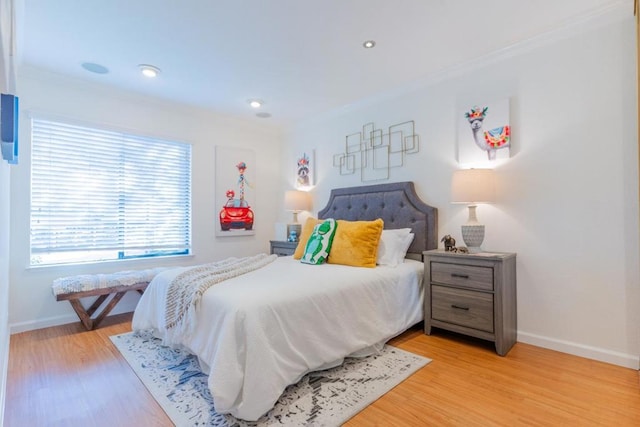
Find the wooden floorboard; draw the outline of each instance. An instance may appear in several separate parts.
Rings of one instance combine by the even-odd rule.
[[[548,426],[571,425],[640,426],[640,379],[638,371],[581,358],[517,342],[506,357],[496,356],[492,344],[440,331],[426,337],[419,328],[413,328],[390,342],[395,346],[434,359],[431,363],[386,394],[346,423],[348,427],[373,426]],[[131,314],[109,316],[98,330],[86,331],[79,322],[72,324],[11,335],[8,380],[5,407],[5,427],[38,426],[94,426],[98,427],[131,426],[173,426],[171,422],[110,341],[108,336],[131,331]]]

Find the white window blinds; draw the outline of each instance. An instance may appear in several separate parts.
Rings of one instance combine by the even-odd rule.
[[[31,265],[97,261],[189,253],[191,240],[191,146],[187,144],[32,118],[31,213]]]

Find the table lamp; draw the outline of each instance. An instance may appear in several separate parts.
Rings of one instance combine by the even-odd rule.
[[[469,214],[468,220],[466,224],[462,225],[462,236],[465,244],[468,248],[470,253],[477,253],[482,252],[481,245],[484,239],[485,230],[485,226],[478,222],[476,214],[477,203],[490,203],[495,201],[494,171],[490,169],[467,169],[454,171],[452,182],[452,203],[464,203],[468,204]]]
[[[301,224],[298,223],[298,213],[302,211],[307,211],[311,209],[311,198],[309,192],[294,190],[286,191],[285,195],[284,206],[285,210],[293,211],[293,223],[287,225],[287,238],[291,241],[298,241],[301,231]],[[295,240],[292,240],[291,230],[296,231]]]

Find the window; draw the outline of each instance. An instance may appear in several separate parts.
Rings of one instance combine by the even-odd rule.
[[[31,265],[44,265],[79,262],[89,262],[170,255],[189,254],[191,243],[191,146],[187,144],[39,119],[32,119],[31,209],[30,234]]]

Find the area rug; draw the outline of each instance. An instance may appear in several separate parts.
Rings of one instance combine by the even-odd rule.
[[[296,384],[288,387],[277,402],[274,408],[256,422],[247,422],[231,416],[216,413],[207,383],[207,375],[201,371],[196,357],[184,351],[165,347],[148,332],[132,332],[110,337],[115,345],[140,379],[176,426],[254,427],[279,426],[339,426],[432,360],[390,346],[384,346],[382,353],[363,358],[346,358],[342,365],[328,370],[309,373]]]

